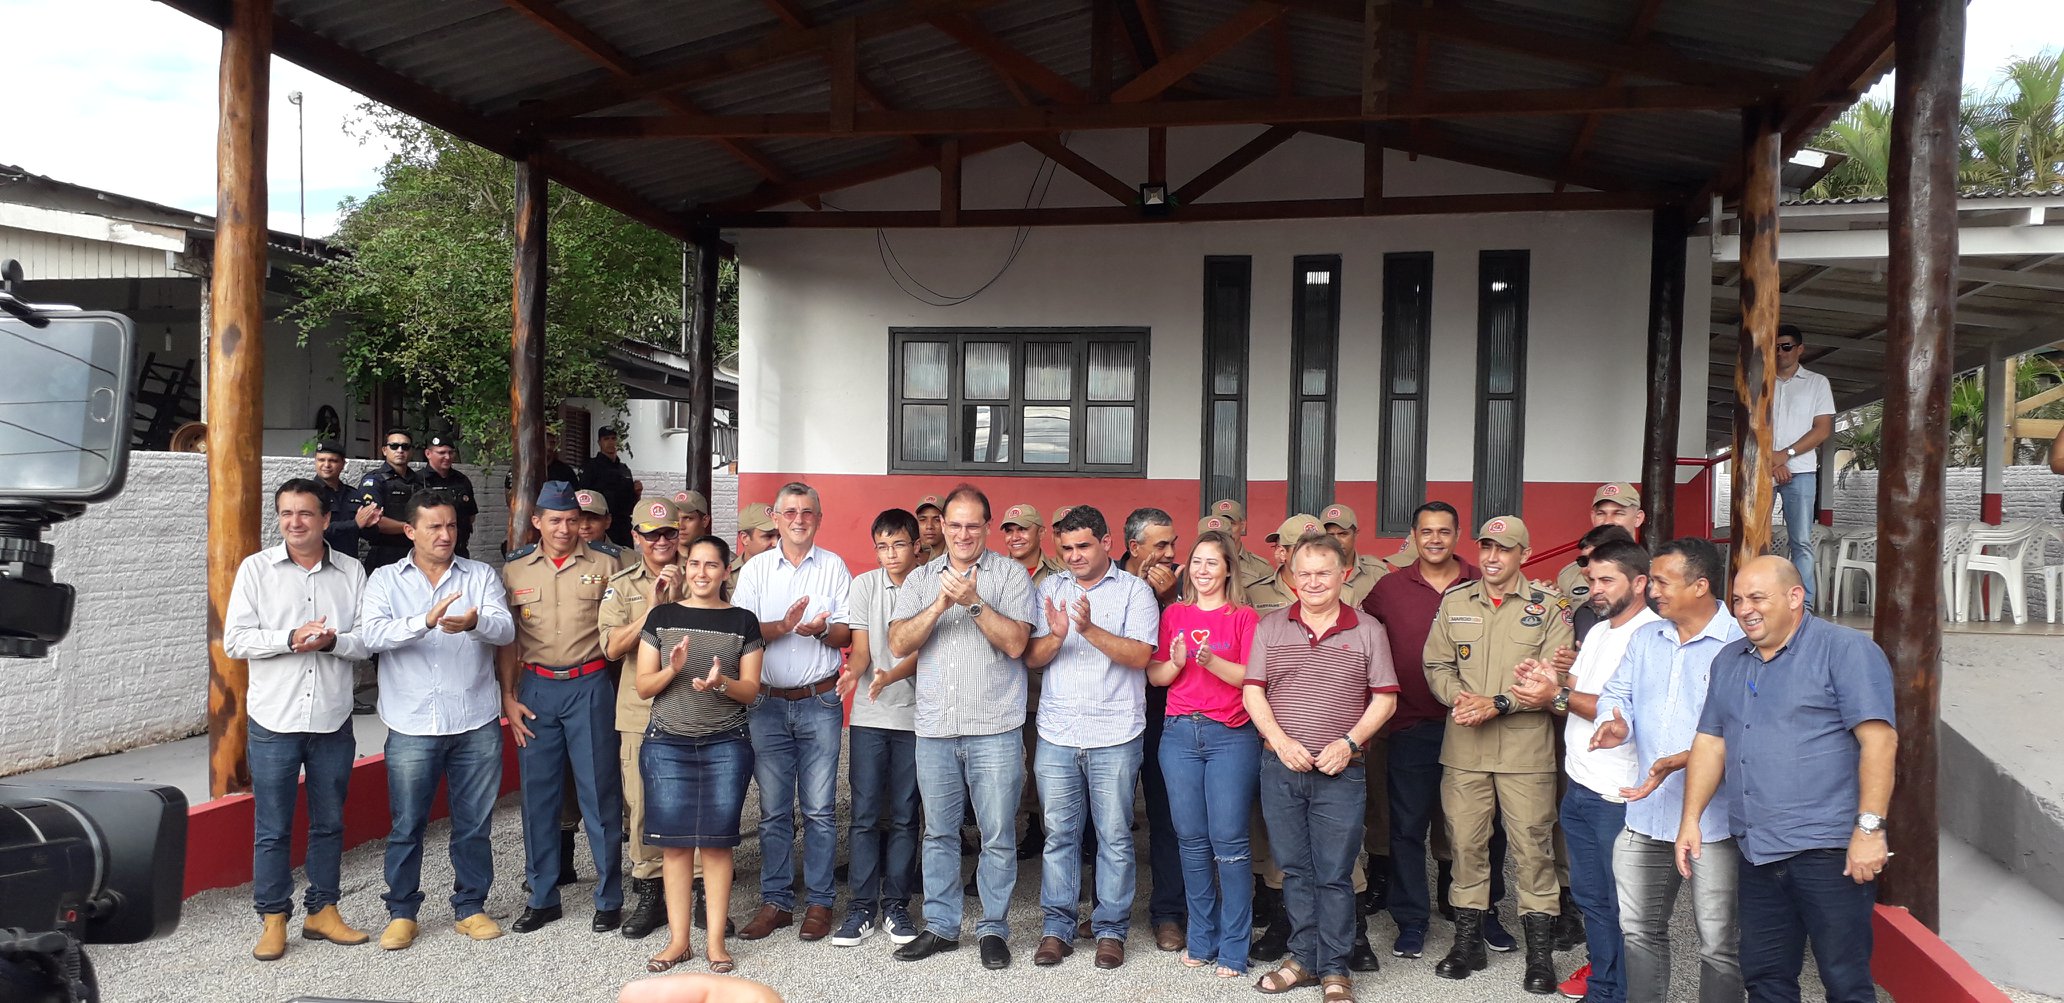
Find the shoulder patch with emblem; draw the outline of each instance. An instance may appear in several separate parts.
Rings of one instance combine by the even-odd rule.
[[[539,544],[531,543],[515,551],[506,553],[505,556],[505,562],[518,560],[526,557],[535,552]]]
[[[1543,619],[1541,615],[1529,614],[1520,619],[1520,624],[1525,627],[1535,627],[1539,626],[1543,623]]]
[[[614,598],[617,594],[617,590],[612,586],[605,588],[602,598],[605,602]]]
[[[1461,643],[1456,646],[1457,656],[1460,659],[1466,660],[1470,658],[1472,648],[1470,643]]]

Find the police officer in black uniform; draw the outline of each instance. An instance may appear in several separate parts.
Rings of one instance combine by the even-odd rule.
[[[314,453],[316,480],[321,489],[320,500],[331,517],[323,535],[325,542],[331,550],[355,558],[359,556],[360,530],[357,524],[358,494],[341,479],[345,465],[345,456],[342,445],[334,440],[322,440]]]
[[[629,467],[617,457],[619,433],[613,426],[603,426],[597,434],[597,452],[583,467],[579,486],[600,492],[612,513],[627,513],[633,511],[637,491],[635,479]],[[631,551],[633,544],[630,533],[630,519],[614,520],[609,529],[608,538],[623,551]]]
[[[456,444],[448,437],[430,437],[424,449],[426,467],[418,473],[423,486],[449,498],[456,509],[458,531],[455,553],[458,557],[469,557],[468,543],[479,508],[475,499],[474,487],[467,476],[455,468]]]
[[[404,514],[408,500],[424,485],[420,473],[408,465],[414,441],[407,430],[393,429],[384,436],[383,445],[385,465],[361,478],[356,495],[359,508],[372,504],[380,509],[378,521],[363,527],[362,534],[370,547],[363,563],[368,571],[403,560],[410,552],[412,544],[405,534]]]

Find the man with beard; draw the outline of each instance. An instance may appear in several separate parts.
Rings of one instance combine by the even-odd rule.
[[[1590,512],[1590,523],[1593,528],[1614,524],[1624,529],[1638,543],[1640,539],[1640,530],[1646,519],[1638,488],[1631,483],[1616,482],[1602,485],[1596,490]],[[1556,586],[1573,604],[1580,605],[1588,602],[1589,587],[1580,564],[1574,559],[1557,572]]]

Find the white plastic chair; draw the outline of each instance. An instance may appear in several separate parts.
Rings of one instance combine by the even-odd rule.
[[[2043,550],[2038,552],[2039,565],[2031,572],[2042,584],[2044,591],[2046,619],[2049,624],[2064,622],[2064,610],[2060,610],[2060,593],[2064,593],[2064,528],[2044,527],[2040,531],[2045,537],[2056,541],[2060,549],[2060,559],[2054,563],[2048,563],[2046,555],[2047,543],[2043,544]]]
[[[1998,576],[2004,579],[2003,587],[1993,594],[1988,619],[1999,619],[2006,611],[2004,606],[2011,606],[2015,624],[2026,624],[2028,617],[2026,590],[2027,555],[2031,547],[2036,551],[2038,565],[2041,560],[2042,542],[2049,538],[2048,530],[2039,523],[2016,521],[1997,526],[1972,529],[1957,583],[1960,594],[1956,606],[1968,616],[1970,603],[1979,599],[1987,576]]]
[[[1948,619],[1954,623],[1966,620],[1966,612],[1960,604],[1959,584],[1965,576],[1965,564],[1973,524],[1960,522],[1945,525],[1941,542],[1941,566],[1940,584],[1943,608]]]
[[[1830,527],[1816,523],[1810,531],[1810,544],[1814,557],[1815,579],[1815,595],[1821,597],[1831,596],[1832,570],[1837,554],[1837,547],[1840,534]]]
[[[1871,527],[1844,534],[1840,539],[1833,569],[1833,604],[1828,609],[1829,616],[1840,616],[1848,607],[1846,600],[1851,598],[1848,586],[1851,572],[1863,575],[1866,597],[1858,604],[1864,609],[1870,609],[1875,600],[1875,560],[1877,544],[1877,531]]]

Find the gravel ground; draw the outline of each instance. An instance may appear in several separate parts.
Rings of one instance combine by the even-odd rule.
[[[248,957],[259,926],[250,909],[250,886],[208,892],[188,900],[180,929],[170,938],[146,944],[95,948],[93,954],[107,999],[116,1003],[150,1003],[199,1000],[274,1003],[302,995],[411,1002],[609,1001],[623,984],[644,976],[642,961],[664,945],[664,930],[641,942],[588,932],[593,864],[583,856],[581,885],[565,889],[566,919],[535,932],[477,944],[454,932],[442,892],[452,878],[444,843],[449,826],[439,821],[425,839],[423,932],[411,950],[389,953],[369,944],[345,947],[291,938],[285,959],[265,964]],[[1254,1000],[1251,979],[1223,981],[1180,965],[1175,954],[1156,951],[1145,928],[1142,894],[1124,968],[1109,972],[1095,970],[1084,950],[1055,969],[1036,969],[1028,957],[1037,940],[1037,871],[1022,866],[1011,911],[1013,966],[996,974],[981,968],[970,935],[960,951],[913,964],[894,961],[885,935],[849,949],[799,942],[790,929],[758,943],[730,942],[740,975],[767,982],[794,1002],[836,999],[1085,1003],[1089,1001]],[[1427,957],[1412,961],[1391,959],[1386,950],[1395,929],[1386,916],[1372,922],[1372,936],[1386,963],[1382,972],[1356,977],[1363,998],[1467,1002],[1533,999],[1520,990],[1521,955],[1493,954],[1489,970],[1459,983],[1432,976],[1433,963],[1447,949],[1447,924],[1436,921]],[[516,801],[510,797],[498,805],[494,832],[496,880],[487,911],[506,925],[520,909],[521,840]],[[346,853],[342,909],[347,920],[375,935],[384,923],[380,843]],[[757,903],[757,847],[750,839],[738,852],[744,894],[732,911],[741,921]],[[1680,903],[1678,920],[1679,970],[1695,980],[1696,962],[1686,903]],[[1581,951],[1557,956],[1559,976],[1582,963]],[[1681,977],[1671,1000],[1695,1001],[1695,987]],[[1818,999],[1818,985],[1808,965],[1806,999]],[[1319,998],[1315,987],[1292,998]],[[2023,994],[2022,1003],[2047,999]],[[1508,903],[1506,923],[1516,930]]]

